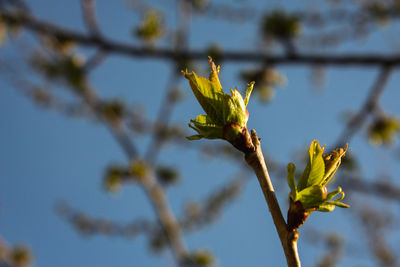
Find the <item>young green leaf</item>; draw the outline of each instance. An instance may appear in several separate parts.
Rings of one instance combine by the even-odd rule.
[[[306,188],[298,193],[296,198],[295,201],[300,201],[302,204],[305,210],[316,207],[320,206],[324,201],[326,199],[327,195],[326,187],[323,187],[318,185],[314,185]]]
[[[222,127],[217,125],[213,123],[209,116],[205,115],[199,115],[195,120],[191,120],[189,126],[191,128],[195,130],[199,133],[201,137],[199,139],[202,137],[210,139],[213,139],[222,138]],[[191,136],[189,140],[198,140],[196,136]]]
[[[327,201],[326,204],[334,205],[341,208],[350,208],[350,206],[344,203],[336,201]]]
[[[342,188],[340,187],[338,187],[338,189],[329,193],[328,194],[326,200],[328,201],[334,198],[334,197],[340,193],[343,193],[342,196],[343,194],[343,198],[344,196],[344,192],[342,192]]]
[[[335,205],[325,204],[320,206],[319,207],[317,210],[317,211],[324,212],[330,212],[334,210],[335,209]]]
[[[245,99],[244,99],[237,89],[231,91],[231,95],[224,93],[218,77],[219,69],[210,58],[210,64],[212,70],[208,79],[203,77],[198,77],[194,72],[190,73],[182,71],[183,74],[188,81],[195,96],[207,115],[199,115],[195,120],[190,121],[189,127],[195,130],[199,134],[188,137],[189,140],[197,140],[202,138],[215,139],[223,139],[229,142],[241,151],[248,151],[254,148],[251,141],[246,125],[249,117],[247,109],[246,109],[254,83],[250,83],[247,89]]]
[[[245,93],[245,97],[244,102],[245,106],[247,106],[250,98],[251,93],[253,89],[255,82],[253,81],[249,83]]]
[[[307,182],[307,186],[318,185],[322,180],[325,173],[325,166],[324,161],[322,156],[324,149],[323,147],[322,149],[318,143],[318,140],[315,140],[310,147],[310,160],[311,166],[309,176]]]
[[[323,157],[325,164],[325,174],[321,183],[321,185],[326,185],[330,180],[336,172],[339,167],[341,163],[341,158],[344,157],[346,152],[348,148],[347,144],[345,148],[339,148],[326,155]]]
[[[325,166],[322,154],[324,150],[318,143],[318,140],[314,140],[311,144],[309,150],[309,160],[307,165],[302,175],[299,180],[298,185],[298,190],[300,191],[307,187],[320,184],[324,176],[325,172]]]
[[[207,79],[202,77],[198,77],[195,72],[189,73],[183,72],[184,76],[188,79],[193,92],[199,103],[207,114],[215,123],[219,124],[223,124],[223,115],[219,111],[222,107],[222,103],[224,100],[224,94],[220,86],[219,82],[213,82]]]

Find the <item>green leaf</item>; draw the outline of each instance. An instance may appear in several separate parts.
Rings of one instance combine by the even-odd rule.
[[[317,211],[324,212],[330,212],[334,210],[335,209],[335,205],[324,204],[324,205],[319,206],[319,209],[318,207]]]
[[[333,206],[331,205],[337,206],[343,208],[349,208],[350,206],[339,201],[343,199],[345,195],[341,188],[342,187],[338,187],[338,189],[328,194],[326,199],[324,203],[324,205],[326,205]],[[336,199],[333,201],[328,201],[330,200],[334,198],[334,197],[338,195],[339,194],[341,195]]]
[[[246,107],[244,103],[244,101],[241,95],[237,89],[233,90],[231,90],[231,95],[226,95],[225,108],[226,113],[224,115],[224,122],[228,123],[229,122],[235,122],[239,124],[241,126],[245,126],[248,118],[246,112]]]
[[[296,201],[300,201],[306,210],[312,208],[319,207],[325,200],[327,195],[326,188],[318,185],[314,185],[306,188],[298,193],[297,196]]]
[[[344,192],[342,192],[342,188],[340,187],[338,187],[338,189],[329,193],[328,194],[326,200],[327,201],[331,200],[332,199],[337,195],[340,193],[342,193],[343,197],[341,199],[337,199],[339,200],[343,199],[344,195]]]
[[[324,155],[323,160],[324,158],[325,166],[325,173],[322,183],[321,181],[321,185],[326,185],[330,180],[336,172],[339,167],[341,163],[341,158],[344,157],[348,147],[348,145],[347,144],[345,148],[339,148],[331,152],[330,154]]]
[[[325,173],[325,166],[324,161],[322,156],[324,149],[320,147],[319,143],[318,145],[318,140],[316,140],[311,143],[310,150],[309,149],[311,167],[309,176],[307,182],[307,186],[315,185],[319,185],[322,180]]]
[[[326,204],[333,205],[334,205],[341,208],[350,208],[350,206],[344,203],[336,201],[327,201]]]
[[[195,120],[191,120],[191,122],[201,124],[215,124],[214,122],[209,116],[205,115],[198,115]]]
[[[213,82],[203,77],[199,77],[194,73],[184,73],[184,75],[189,81],[189,83],[195,96],[205,112],[218,124],[223,125],[223,119],[221,111],[223,107],[222,105],[224,94],[221,87],[219,83]]]
[[[318,144],[318,140],[314,140],[311,144],[309,150],[309,161],[299,181],[298,186],[298,190],[301,190],[307,187],[320,184],[324,176],[325,172],[325,166],[324,161],[322,156],[324,149]]]
[[[222,87],[220,83],[218,75],[220,70],[220,66],[216,67],[216,66],[211,57],[209,55],[209,62],[212,70],[209,76],[209,80],[223,93],[222,91],[223,91]]]
[[[187,138],[190,140],[197,140],[201,138],[202,137],[209,139],[222,139],[223,136],[222,127],[213,123],[213,121],[209,116],[205,115],[199,115],[195,120],[191,120],[189,127],[195,130],[200,134],[198,135],[194,135]]]
[[[310,161],[309,161],[302,174],[298,182],[297,189],[300,191],[307,187],[307,182],[309,175],[311,167]]]
[[[245,106],[247,106],[250,98],[250,96],[252,92],[255,82],[253,81],[249,83],[245,93],[245,97],[244,102]]]
[[[203,136],[201,135],[194,135],[186,137],[187,139],[192,141],[193,140],[199,140],[203,138]],[[190,123],[189,126],[190,128]]]
[[[295,181],[295,172],[296,168],[294,164],[293,163],[289,163],[287,166],[287,182],[291,190],[292,198],[295,199],[297,198],[297,191]]]
[[[341,192],[341,196],[334,201],[339,201],[343,199],[345,197],[345,193],[343,192]]]

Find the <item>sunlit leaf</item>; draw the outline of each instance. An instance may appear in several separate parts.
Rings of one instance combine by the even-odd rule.
[[[322,156],[324,149],[320,147],[317,139],[311,143],[309,150],[309,160],[307,165],[302,175],[299,180],[298,185],[298,190],[300,191],[309,186],[319,185],[322,180],[325,173],[325,165]]]
[[[303,190],[297,193],[297,196],[296,201],[300,201],[305,209],[307,210],[308,209],[317,207],[323,203],[327,196],[326,188],[318,185],[314,185],[306,188]]]

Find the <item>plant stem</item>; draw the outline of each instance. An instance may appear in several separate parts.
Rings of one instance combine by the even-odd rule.
[[[245,153],[245,160],[253,169],[257,177],[270,211],[284,251],[287,263],[289,267],[300,267],[301,265],[297,249],[298,231],[295,229],[289,231],[283,216],[273,188],[265,162],[258,137],[256,131],[252,129],[251,136],[255,151]]]

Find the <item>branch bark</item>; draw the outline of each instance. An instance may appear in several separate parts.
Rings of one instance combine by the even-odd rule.
[[[296,229],[288,231],[289,230],[283,216],[277,199],[275,193],[265,162],[258,137],[255,130],[251,130],[251,136],[255,151],[246,153],[245,158],[246,162],[252,167],[257,177],[270,211],[284,251],[287,263],[289,267],[300,267],[301,265],[297,249],[298,232]]]

